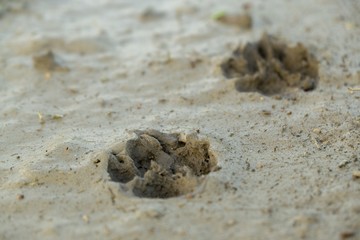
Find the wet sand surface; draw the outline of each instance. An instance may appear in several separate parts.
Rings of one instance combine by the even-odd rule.
[[[80,1],[11,1],[1,0],[0,8],[0,239],[69,239],[74,238],[103,239],[360,239],[360,19],[357,13],[360,6],[357,1],[287,1],[283,0],[261,1],[167,1],[163,0],[139,1],[84,0]],[[235,55],[234,51],[245,48],[253,43],[253,53],[258,55],[256,59],[245,58],[231,67],[242,70],[228,76],[221,65]],[[287,68],[286,49],[295,49],[300,42],[302,57],[291,55],[301,67]],[[271,42],[262,40],[270,48],[257,45],[266,32],[281,42],[279,50],[275,50]],[[311,54],[318,67],[309,77],[293,71],[307,69]],[[270,87],[265,92],[258,85],[273,81],[280,86],[281,91]],[[299,85],[287,80],[289,76],[300,81]],[[250,83],[250,87],[244,87],[243,82]]]

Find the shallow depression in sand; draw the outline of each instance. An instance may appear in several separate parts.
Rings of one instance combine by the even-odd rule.
[[[196,133],[187,135],[182,133],[174,133],[168,134],[160,132],[156,130],[149,130],[147,131],[135,131],[137,137],[129,140],[120,147],[118,151],[113,151],[109,154],[108,167],[108,171],[110,176],[113,181],[119,182],[132,190],[133,194],[139,197],[158,198],[166,198],[179,196],[188,193],[193,192],[196,188],[203,180],[202,176],[207,174],[216,169],[217,162],[214,155],[210,150],[210,145],[208,141],[199,139]]]

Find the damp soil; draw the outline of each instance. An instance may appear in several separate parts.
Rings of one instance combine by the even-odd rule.
[[[231,57],[222,62],[221,67],[223,74],[226,78],[236,79],[235,84],[236,89],[241,92],[259,92],[265,95],[271,95],[284,93],[291,88],[298,88],[304,91],[310,91],[315,89],[318,83],[319,76],[318,73],[318,62],[314,56],[307,50],[303,44],[298,43],[293,47],[289,46],[285,43],[270,35],[264,34],[262,38],[257,42],[252,43],[248,43],[243,47],[238,47],[233,53]]]
[[[132,191],[135,196],[153,198],[166,198],[180,196],[194,191],[198,185],[202,182],[204,176],[216,169],[217,160],[210,150],[210,145],[208,141],[199,139],[196,133],[187,135],[182,133],[174,133],[168,134],[160,132],[156,130],[149,130],[147,131],[135,131],[136,138],[128,140],[118,151],[114,151],[109,155],[108,168],[109,175],[112,180],[124,184]]]

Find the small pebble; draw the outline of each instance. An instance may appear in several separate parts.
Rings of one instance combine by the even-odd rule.
[[[321,133],[321,129],[319,128],[314,128],[313,131],[313,133],[318,134],[320,134]]]
[[[22,194],[18,194],[17,196],[17,200],[23,200],[24,199],[24,195]]]
[[[352,162],[348,160],[345,160],[341,162],[338,166],[338,168],[342,168],[349,164],[350,163]]]
[[[353,171],[352,176],[353,179],[359,179],[360,177],[360,170],[356,170],[358,171]]]
[[[82,220],[86,223],[90,222],[89,221],[89,216],[85,214],[82,216]]]
[[[262,110],[261,113],[262,115],[266,116],[270,116],[271,115],[271,111],[266,110]]]

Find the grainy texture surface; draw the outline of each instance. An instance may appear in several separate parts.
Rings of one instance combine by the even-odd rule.
[[[171,1],[55,0],[3,1],[0,7],[0,239],[275,239],[360,239],[360,179],[356,177],[360,167],[360,92],[355,90],[360,88],[360,21],[357,12],[359,1],[313,0],[293,1],[277,0],[265,1],[255,0],[245,7],[252,17],[251,30],[216,22],[211,16],[220,11],[235,15],[243,11],[244,1]],[[132,138],[134,129],[156,129],[162,132],[199,132],[199,138],[208,140],[221,170],[206,175],[204,183],[191,194],[169,199],[152,199],[129,196],[108,174],[108,149],[117,147],[116,143]],[[223,78],[219,65],[240,44],[257,41],[265,31],[289,43],[301,42],[319,61],[319,82],[315,91],[305,92],[296,89],[280,99],[255,93],[239,93],[234,87],[235,82]],[[37,56],[45,56],[51,50],[55,68],[35,65]]]

